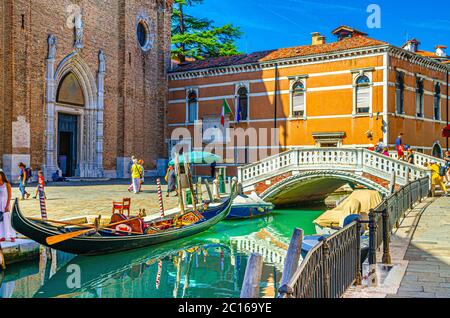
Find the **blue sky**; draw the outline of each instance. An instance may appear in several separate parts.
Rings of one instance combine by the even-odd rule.
[[[450,1],[422,1],[417,0],[387,1],[343,0],[337,1],[321,0],[204,0],[204,4],[191,8],[189,12],[199,17],[205,17],[215,21],[217,25],[231,23],[240,27],[244,34],[238,44],[241,51],[246,52],[252,52],[283,47],[310,44],[312,31],[320,32],[327,37],[327,42],[336,41],[331,32],[335,27],[343,24],[348,25],[366,32],[370,37],[388,42],[394,45],[401,46],[409,38],[416,38],[422,42],[421,49],[433,51],[437,44],[443,44],[449,46],[447,53],[450,52]],[[366,22],[369,15],[366,11],[369,4],[378,4],[381,9],[381,29],[369,29]]]

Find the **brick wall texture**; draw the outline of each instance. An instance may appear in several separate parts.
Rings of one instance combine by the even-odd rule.
[[[156,159],[166,157],[165,134],[167,87],[166,71],[170,64],[170,20],[171,8],[163,0],[117,0],[113,1],[93,0],[80,0],[76,1],[62,0],[1,0],[0,8],[0,161],[4,154],[31,155],[31,167],[38,167],[45,164],[46,98],[46,60],[48,52],[47,38],[51,33],[57,37],[55,68],[66,57],[74,51],[74,30],[67,26],[68,13],[67,8],[71,5],[77,5],[82,9],[84,28],[84,47],[79,53],[89,67],[95,79],[98,71],[98,55],[100,50],[104,51],[106,58],[106,75],[105,80],[103,166],[105,170],[116,170],[116,157],[125,157],[134,155],[145,160],[145,169],[155,169]],[[31,128],[29,148],[15,148],[12,139],[12,124],[21,116],[25,117]],[[149,16],[151,23],[150,29],[154,37],[153,48],[146,53],[142,50],[137,40],[136,32],[139,15]]]

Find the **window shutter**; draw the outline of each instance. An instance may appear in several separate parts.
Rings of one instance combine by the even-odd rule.
[[[370,88],[368,87],[358,87],[357,90],[357,109],[361,111],[358,112],[368,112],[370,108]]]
[[[305,109],[305,97],[304,93],[294,93],[293,96],[293,110],[294,114],[300,114],[303,116]]]

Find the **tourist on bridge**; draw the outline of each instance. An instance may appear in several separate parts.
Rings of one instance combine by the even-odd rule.
[[[21,162],[18,165],[19,169],[20,167],[20,172],[18,180],[19,180],[19,188],[22,196],[22,200],[28,199],[30,196],[30,195],[26,190],[27,183],[31,173],[31,169],[27,169],[25,164]]]
[[[445,162],[446,162],[445,166],[446,171],[445,180],[448,186],[449,184],[450,186],[450,151],[446,151],[444,157]]]
[[[399,160],[405,160],[404,150],[403,139],[403,133],[400,133],[396,140],[396,148]]]
[[[414,165],[415,164],[414,161],[414,153],[411,147],[409,146],[405,146],[407,149],[407,154],[406,158],[407,162]]]
[[[433,198],[435,195],[435,189],[438,184],[440,188],[443,192],[446,197],[448,195],[446,186],[445,185],[443,181],[443,176],[441,176],[441,166],[435,162],[430,165],[427,163],[424,164],[424,166],[432,171],[432,183],[431,190]]]
[[[11,242],[15,242],[16,233],[11,225],[11,207],[10,202],[11,204],[12,191],[11,186],[9,182],[5,173],[0,169],[0,242],[5,242],[3,241],[10,240]]]
[[[375,148],[375,152],[380,153],[384,153],[384,151],[386,147],[386,145],[384,143],[383,138],[380,138],[378,143],[376,147]]]
[[[133,190],[135,194],[138,194],[140,190],[140,182],[143,177],[143,172],[142,168],[137,159],[136,160],[135,158],[134,163],[131,169],[132,182],[133,186]]]

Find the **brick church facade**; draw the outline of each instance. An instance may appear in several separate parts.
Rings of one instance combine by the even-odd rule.
[[[22,0],[3,0],[0,5],[0,166],[14,180],[18,173],[17,162],[23,162],[35,169],[42,168],[47,178],[57,170],[65,176],[90,178],[127,176],[130,157],[134,155],[145,160],[146,170],[157,170],[159,159],[167,157],[165,148],[166,128],[167,70],[170,66],[171,0],[131,0],[105,1],[71,0],[33,2]]]

